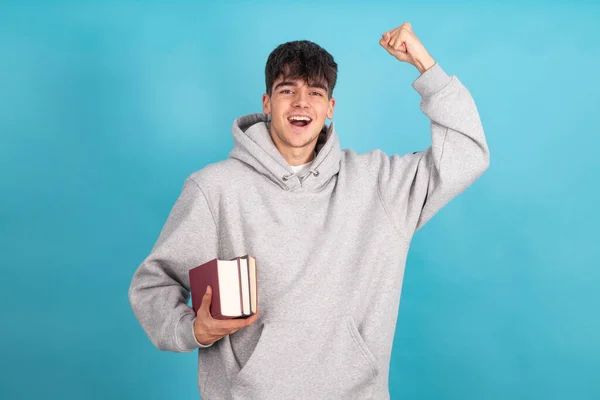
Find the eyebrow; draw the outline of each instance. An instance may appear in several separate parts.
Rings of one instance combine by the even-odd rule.
[[[282,81],[276,85],[274,89],[276,90],[280,88],[280,87],[287,86],[297,87],[298,85],[296,82],[292,81]],[[319,83],[309,84],[310,89],[311,88],[318,88],[323,90],[327,92],[327,87],[324,85]]]

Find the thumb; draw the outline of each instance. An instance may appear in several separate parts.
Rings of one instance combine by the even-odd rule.
[[[380,44],[388,53],[401,61],[407,61],[406,53],[407,51],[406,43],[404,42],[401,43],[399,48],[396,50],[391,42],[392,38],[391,33],[387,32],[382,35],[382,37],[379,42]]]
[[[387,50],[389,51],[390,49],[389,42],[390,38],[390,34],[389,32],[385,32],[379,42],[379,44]]]
[[[197,314],[198,316],[201,312],[210,315],[210,308],[212,300],[212,289],[210,285],[209,285],[202,299],[201,305],[199,309],[198,310]]]

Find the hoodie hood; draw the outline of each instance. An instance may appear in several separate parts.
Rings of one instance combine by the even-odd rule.
[[[313,191],[319,191],[339,170],[342,151],[333,124],[323,126],[317,142],[315,150],[317,154],[308,173],[304,172],[302,176],[295,174],[292,169],[273,143],[268,128],[268,118],[266,114],[258,113],[240,117],[234,121],[232,130],[234,139],[234,147],[229,156],[247,164],[283,189],[288,190],[303,189]]]

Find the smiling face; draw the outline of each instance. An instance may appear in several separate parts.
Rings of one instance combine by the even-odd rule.
[[[264,93],[262,101],[264,114],[271,114],[270,134],[277,148],[290,165],[299,165],[310,161],[319,135],[324,125],[326,117],[332,119],[335,103],[335,99],[329,96],[329,92],[326,83],[308,83],[302,79],[293,79],[280,77],[274,81],[271,95]]]

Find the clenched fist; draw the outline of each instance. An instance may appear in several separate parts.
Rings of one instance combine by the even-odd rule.
[[[221,320],[213,319],[210,312],[210,308],[212,297],[212,290],[209,285],[202,299],[201,305],[198,310],[196,318],[194,322],[194,333],[197,341],[203,345],[208,345],[222,338],[235,332],[241,328],[249,326],[257,320],[258,316],[258,312],[252,316],[242,319]]]
[[[422,73],[433,66],[436,62],[429,54],[412,30],[411,24],[406,22],[394,29],[386,32],[382,36],[379,43],[383,47],[393,56],[400,61],[409,63],[413,65]]]

